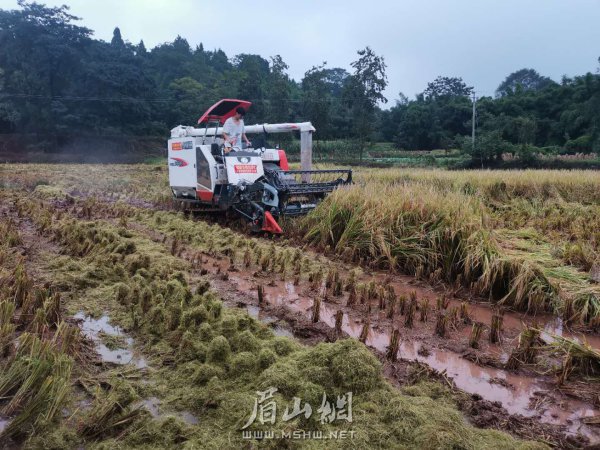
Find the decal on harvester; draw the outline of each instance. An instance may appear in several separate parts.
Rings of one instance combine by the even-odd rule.
[[[188,163],[184,160],[180,158],[169,158],[172,160],[169,164],[170,166],[177,167],[184,167],[188,165]]]
[[[177,151],[193,149],[193,141],[186,141],[182,142],[173,142],[171,145],[171,150],[173,151]]]
[[[235,173],[242,174],[256,174],[257,172],[257,167],[256,165],[246,164],[236,164],[238,165],[234,165],[234,169]]]

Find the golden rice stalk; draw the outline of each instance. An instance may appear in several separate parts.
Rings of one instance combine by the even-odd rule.
[[[429,299],[425,298],[421,303],[420,308],[420,321],[425,323],[428,319],[428,315],[430,307]]]
[[[406,307],[405,316],[405,321],[404,323],[407,328],[412,328],[413,326],[414,320],[414,316],[416,312],[416,296],[415,296],[408,302],[408,306]]]
[[[172,256],[176,256],[178,252],[179,244],[179,239],[176,237],[175,236],[172,240],[171,245],[171,249],[170,251]]]
[[[518,344],[516,348],[512,351],[506,364],[506,368],[510,370],[516,370],[523,364],[530,364],[534,363],[538,350],[542,344],[540,337],[540,331],[533,327],[526,326],[524,330],[519,335]]]
[[[390,342],[386,354],[387,359],[393,362],[397,360],[400,338],[400,333],[398,329],[394,329],[390,337]]]
[[[339,280],[339,274],[336,268],[334,267],[328,272],[325,284],[326,288],[331,288],[334,286],[335,282]]]
[[[27,428],[35,428],[40,424],[46,424],[52,421],[60,411],[70,391],[72,364],[72,360],[65,355],[60,355],[46,364],[35,365],[32,371],[13,398],[4,410],[13,412],[20,406],[20,412],[4,430],[0,437],[12,437]]]
[[[397,301],[395,297],[391,298],[388,304],[387,314],[387,318],[389,319],[393,319],[395,313],[396,305],[396,301]]]
[[[16,266],[13,275],[13,281],[11,293],[14,302],[18,308],[22,306],[31,288],[31,282],[26,272],[25,267],[23,260],[21,260]]]
[[[398,300],[399,308],[398,308],[401,315],[404,315],[406,310],[408,301],[406,297],[403,295],[401,296],[400,296]]]
[[[446,314],[443,312],[438,312],[436,323],[435,332],[438,336],[442,337],[442,338],[446,336],[448,319],[447,318]]]
[[[15,304],[7,301],[0,301],[0,325],[10,324],[14,320]]]
[[[57,291],[48,297],[44,303],[43,308],[46,319],[46,323],[51,327],[56,327],[60,323],[62,315],[61,314],[61,302],[60,295]]]
[[[386,310],[386,306],[387,292],[384,287],[380,285],[378,289],[378,294],[377,294],[379,302],[379,307],[380,311]]]
[[[341,281],[341,280],[338,279],[334,281],[333,292],[332,291],[333,295],[334,296],[338,297],[342,295],[343,291],[343,285]]]
[[[466,302],[462,302],[460,306],[460,317],[464,324],[470,324],[472,321],[470,312],[468,306]]]
[[[321,289],[322,283],[322,274],[319,270],[313,273],[311,287],[313,290],[318,291]]]
[[[357,303],[357,299],[356,286],[354,286],[350,289],[348,299],[346,305],[350,307]]]
[[[356,274],[355,270],[351,270],[348,278],[345,284],[345,290],[349,292],[355,287],[356,283]]]
[[[581,342],[553,334],[548,334],[552,340],[551,345],[555,351],[560,352],[564,355],[564,359],[563,366],[566,379],[572,371],[576,371],[586,376],[596,376],[600,375],[600,351],[595,349],[584,340]]]
[[[319,322],[320,318],[321,301],[322,301],[320,296],[316,296],[314,299],[312,309],[312,313],[311,320],[314,324],[315,323]]]
[[[263,305],[265,301],[264,294],[264,288],[262,285],[258,285],[257,287],[258,303],[259,305]]]
[[[338,337],[342,335],[343,318],[344,314],[342,310],[338,310],[336,313],[335,318],[335,332],[336,338],[340,338]]]
[[[360,304],[362,305],[367,303],[369,299],[368,294],[368,286],[365,284],[359,284],[360,292]]]
[[[370,331],[370,316],[369,314],[364,322],[359,338],[359,341],[363,343],[363,345],[367,341]]]
[[[481,335],[484,329],[484,324],[480,322],[473,322],[472,328],[469,339],[469,346],[475,349],[478,349],[480,345],[479,343],[480,341]]]
[[[455,330],[458,329],[459,321],[460,323],[459,316],[459,307],[455,306],[451,308],[450,308],[447,313],[448,321],[450,327]]]
[[[490,330],[489,339],[491,343],[497,343],[501,341],[501,333],[502,329],[503,317],[500,312],[495,312],[492,316]]]
[[[445,297],[447,296],[442,295],[442,296],[437,298],[437,310],[440,311],[447,309],[449,305],[450,301],[450,300]]]
[[[125,427],[132,422],[141,414],[141,408],[131,409],[129,407],[134,398],[126,393],[111,392],[102,399],[97,399],[92,409],[79,426],[78,431],[81,435],[91,438],[98,437],[105,434],[109,435]]]

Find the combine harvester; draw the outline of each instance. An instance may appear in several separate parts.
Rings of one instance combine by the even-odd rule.
[[[338,187],[353,182],[351,169],[329,170],[310,170],[310,143],[315,129],[310,122],[254,125],[244,127],[245,134],[261,134],[251,148],[234,147],[229,153],[225,153],[221,125],[241,106],[247,110],[252,103],[240,100],[224,99],[209,108],[197,123],[203,127],[177,126],[171,130],[171,138],[168,143],[169,181],[175,201],[183,204],[187,210],[209,212],[228,212],[245,219],[250,223],[253,231],[263,231],[275,234],[283,232],[276,220],[281,216],[291,216],[304,214],[314,208],[329,193]],[[277,148],[268,148],[266,140],[268,134],[300,131],[304,147],[308,146],[308,157],[302,160],[303,170],[290,170],[285,151]]]

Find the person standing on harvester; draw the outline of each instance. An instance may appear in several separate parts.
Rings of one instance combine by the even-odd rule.
[[[225,147],[225,152],[227,153],[231,151],[231,147],[238,147],[241,151],[242,147],[242,138],[249,147],[250,143],[244,132],[244,123],[243,118],[245,114],[245,109],[242,107],[238,107],[234,115],[226,120],[223,126],[223,136]]]

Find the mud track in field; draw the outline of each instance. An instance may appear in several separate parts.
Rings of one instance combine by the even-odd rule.
[[[410,384],[418,374],[440,380],[453,388],[458,405],[472,423],[478,426],[509,431],[519,437],[544,440],[560,447],[578,447],[600,441],[600,429],[584,423],[586,419],[600,414],[600,400],[593,395],[599,386],[593,386],[589,396],[577,390],[557,390],[554,377],[537,374],[532,367],[523,367],[514,373],[502,369],[524,322],[532,322],[534,318],[509,312],[504,315],[503,341],[499,344],[489,344],[484,336],[480,350],[473,350],[468,345],[470,326],[462,326],[450,332],[443,340],[434,334],[435,318],[421,323],[417,317],[412,328],[405,327],[401,316],[391,320],[374,306],[370,318],[370,329],[366,343],[383,362],[387,377],[399,386]],[[277,333],[290,334],[308,344],[334,340],[335,312],[344,312],[342,336],[359,337],[366,315],[366,305],[346,306],[348,293],[338,297],[330,297],[321,304],[319,322],[311,322],[313,300],[323,292],[302,279],[297,285],[277,274],[260,272],[256,267],[244,268],[240,263],[231,268],[230,258],[205,253],[191,275],[192,281],[206,275],[228,306],[241,307],[264,322],[272,323]],[[359,281],[375,280],[388,282],[399,296],[415,291],[419,299],[429,298],[432,305],[442,293],[451,294],[450,306],[458,305],[464,300],[468,301],[472,318],[489,324],[493,312],[489,305],[477,303],[458,292],[446,292],[442,286],[433,287],[414,278],[377,272],[366,272]],[[401,341],[397,362],[391,363],[385,359],[391,328],[400,329]],[[164,243],[166,251],[170,244],[165,235],[130,221],[130,227],[155,241]],[[559,321],[549,315],[534,319],[550,332],[573,336],[562,329]],[[259,285],[264,287],[266,301],[259,306],[256,291]],[[342,272],[351,268],[337,261],[331,261]],[[588,341],[599,347],[600,338],[587,336]],[[184,250],[181,257],[191,260],[196,256]],[[92,218],[115,219],[99,213]],[[584,390],[589,394],[590,386]]]

